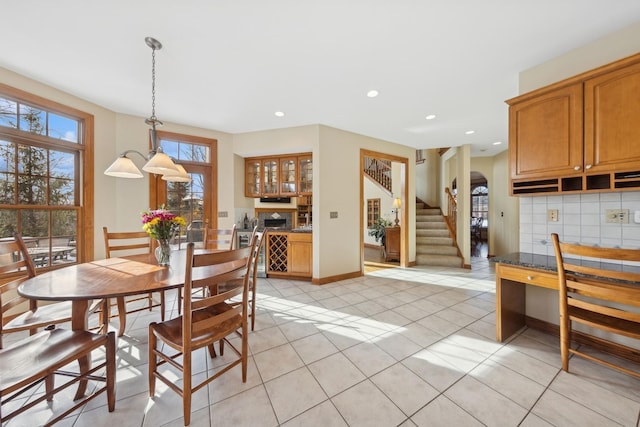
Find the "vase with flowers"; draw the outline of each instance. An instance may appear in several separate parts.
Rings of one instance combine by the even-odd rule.
[[[157,240],[158,244],[155,253],[159,265],[164,266],[168,266],[170,262],[171,249],[170,242],[175,233],[179,230],[181,226],[185,226],[186,222],[183,218],[170,212],[162,206],[159,209],[146,211],[142,213],[142,228],[153,238]]]

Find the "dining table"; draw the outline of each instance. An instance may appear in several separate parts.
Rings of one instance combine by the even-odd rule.
[[[154,255],[150,254],[111,258],[70,265],[57,269],[48,271],[26,280],[18,287],[18,293],[26,298],[47,301],[72,301],[72,315],[71,328],[75,330],[88,330],[89,308],[91,301],[130,296],[182,288],[184,284],[186,261],[186,249],[172,251],[169,266],[159,266]],[[201,275],[221,274],[232,268],[239,268],[237,264],[211,265],[207,270],[194,271],[194,279]],[[212,250],[196,249],[196,253],[209,252]]]

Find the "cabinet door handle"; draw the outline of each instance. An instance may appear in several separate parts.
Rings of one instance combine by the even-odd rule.
[[[528,277],[527,275],[527,280],[531,281],[532,279],[533,281],[533,276],[529,275]]]
[[[587,170],[592,168],[592,166],[593,165],[589,164],[585,166],[585,170],[586,168]]]
[[[574,170],[578,171],[579,170],[582,168],[579,166],[574,166]]]

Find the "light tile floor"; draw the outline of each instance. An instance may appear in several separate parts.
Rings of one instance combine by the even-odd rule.
[[[569,375],[561,370],[557,338],[532,330],[524,330],[505,344],[495,342],[495,296],[494,271],[486,259],[475,258],[472,270],[433,268],[383,269],[359,278],[319,286],[297,281],[260,279],[256,330],[250,334],[250,357],[247,383],[242,383],[237,367],[194,395],[191,426],[482,426],[638,426],[640,407],[640,381],[581,359],[573,359]],[[109,415],[102,396],[59,424],[65,426],[149,426],[183,426],[182,405],[179,396],[159,383],[155,398],[148,398],[147,369],[147,324],[159,318],[158,312],[142,312],[129,318],[126,336],[119,339],[116,410]],[[10,427],[40,425],[58,406],[42,407],[6,425]],[[228,356],[209,359],[204,350],[195,357],[200,376],[224,366]]]

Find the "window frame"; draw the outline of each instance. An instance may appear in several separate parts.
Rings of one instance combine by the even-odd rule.
[[[78,142],[72,142],[8,127],[0,127],[0,135],[34,146],[69,151],[69,144],[74,144],[79,155],[79,159],[74,178],[78,185],[75,191],[75,203],[71,205],[60,206],[48,205],[22,205],[8,204],[0,205],[1,209],[38,209],[50,211],[62,209],[77,210],[76,262],[81,263],[94,259],[94,128],[94,115],[46,98],[0,83],[0,96],[59,115],[79,120],[78,133]],[[43,270],[58,268],[67,264],[40,268]]]

